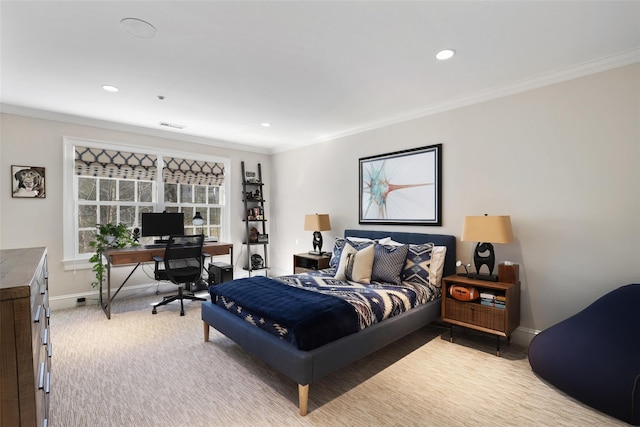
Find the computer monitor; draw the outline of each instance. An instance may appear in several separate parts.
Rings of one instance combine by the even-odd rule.
[[[162,243],[167,241],[162,238],[174,235],[184,235],[184,213],[180,212],[181,213],[142,213],[141,220],[142,218],[141,237],[157,237],[156,243]]]

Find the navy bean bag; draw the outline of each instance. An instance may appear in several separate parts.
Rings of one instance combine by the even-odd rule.
[[[633,425],[640,425],[640,284],[630,284],[619,288],[603,296],[582,311],[538,334],[529,345],[528,356],[531,367],[538,376],[572,397],[596,409]]]

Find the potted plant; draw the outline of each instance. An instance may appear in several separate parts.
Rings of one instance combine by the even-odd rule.
[[[98,286],[103,282],[105,269],[108,267],[103,262],[102,257],[106,249],[115,248],[120,248],[128,246],[137,246],[137,243],[132,239],[131,233],[128,229],[126,224],[120,223],[116,225],[108,223],[109,224],[96,224],[97,230],[96,239],[92,241],[88,244],[95,249],[95,253],[89,258],[89,262],[93,264],[92,270],[95,272],[96,280],[90,284],[94,287]]]

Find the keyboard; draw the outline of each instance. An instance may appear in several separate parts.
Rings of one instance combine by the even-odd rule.
[[[165,248],[166,246],[166,244],[149,244],[142,246],[147,249],[152,249]]]

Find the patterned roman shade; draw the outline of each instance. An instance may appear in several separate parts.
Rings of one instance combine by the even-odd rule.
[[[218,186],[222,186],[224,182],[224,164],[176,158],[166,158],[163,170],[163,180],[165,183],[188,184]]]
[[[109,178],[132,179],[154,181],[157,175],[156,159],[155,155],[144,154],[83,147],[75,147],[75,171],[77,175]]]

